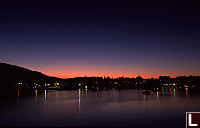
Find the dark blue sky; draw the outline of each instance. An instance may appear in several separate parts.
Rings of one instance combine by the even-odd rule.
[[[187,75],[200,75],[200,61],[199,57],[200,53],[199,46],[200,48],[200,13],[199,4],[194,2],[172,1],[142,1],[138,2],[132,1],[51,1],[19,1],[0,0],[0,45],[0,61],[25,67],[34,70],[38,70],[48,75],[66,78],[80,76],[109,76],[114,77],[123,76],[134,77],[138,75],[150,77],[156,77],[160,75],[168,75],[172,76]]]

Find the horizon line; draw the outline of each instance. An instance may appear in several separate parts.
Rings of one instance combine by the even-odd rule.
[[[114,77],[106,75],[104,76],[101,75],[101,76],[96,75],[92,76],[88,75],[90,76],[85,75],[83,76],[67,77],[68,78],[64,77],[61,77],[52,75],[48,75],[48,72],[47,74],[37,70],[28,68],[21,66],[19,66],[17,65],[4,62],[1,62],[0,60],[0,63],[5,64],[6,64],[19,67],[32,71],[40,72],[41,73],[50,77],[53,77],[61,79],[68,79],[82,77],[97,77],[108,78],[108,77],[113,79],[122,78],[122,77],[125,78],[133,78],[140,77],[144,79],[153,79],[151,78],[155,79],[159,79],[160,76],[167,76],[171,78],[184,77],[193,76],[197,77],[200,76],[200,75],[190,75],[192,74],[188,75],[179,75],[175,76],[165,75],[160,75],[156,77],[149,77],[143,76],[138,74],[137,76],[127,77],[129,76],[122,76]]]
[[[144,77],[139,75],[135,77],[134,76],[132,77],[121,76],[117,77],[103,76],[88,76],[84,75],[86,76],[80,76],[67,78],[57,77],[55,78],[66,79],[79,78],[79,77],[83,78],[81,77],[100,77],[105,78],[103,77],[107,78],[108,78],[108,77],[112,79],[123,78],[132,78],[141,77],[143,79],[153,79],[151,78],[155,79],[159,79],[160,76],[164,76],[162,77],[167,76],[171,78],[184,77],[194,76],[192,77],[200,77],[200,75],[181,75],[173,77],[172,77],[169,75],[161,75],[157,77]],[[52,76],[48,75],[51,77],[55,77],[56,76]]]

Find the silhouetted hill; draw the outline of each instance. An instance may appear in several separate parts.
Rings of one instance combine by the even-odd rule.
[[[51,82],[55,81],[60,80],[59,78],[51,77],[36,71],[32,71],[28,69],[21,67],[0,62],[0,87],[3,88],[1,87],[5,88],[10,87],[15,85],[19,82],[30,83],[40,83]]]
[[[180,76],[175,78],[171,78],[168,76],[160,76],[158,80],[158,78],[144,79],[143,78],[139,76],[135,78],[128,78],[122,77],[116,78],[104,77],[79,77],[67,79],[62,79],[54,77],[51,77],[36,71],[32,71],[22,67],[17,66],[4,63],[0,63],[0,89],[4,88],[8,88],[13,86],[17,87],[21,89],[60,89],[62,90],[67,89],[71,90],[72,89],[90,89],[94,90],[105,89],[146,89],[150,90],[153,89],[154,91],[165,87],[180,88],[190,88],[199,87],[200,89],[200,76]]]

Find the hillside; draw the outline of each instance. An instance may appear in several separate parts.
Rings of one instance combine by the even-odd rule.
[[[34,71],[21,67],[0,62],[0,77],[1,87],[10,87],[14,85],[19,82],[31,83],[36,82],[38,83],[51,82],[55,81],[60,80],[59,78],[51,77],[41,73],[41,72]]]

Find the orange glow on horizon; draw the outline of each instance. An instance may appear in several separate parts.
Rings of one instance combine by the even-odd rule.
[[[192,75],[194,76],[193,74],[182,74],[184,75],[175,74],[171,75],[173,74],[159,74],[161,75],[155,74],[151,74],[147,75],[143,74],[141,76],[138,72],[138,76],[136,73],[131,73],[133,74],[129,73],[105,73],[105,75],[101,73],[97,74],[99,73],[93,73],[95,74],[89,73],[76,73],[74,72],[69,75],[70,74],[62,73],[56,73],[50,72],[52,73],[48,72],[50,73],[43,73],[49,76],[51,76],[64,79],[72,78],[81,77],[98,77],[96,76],[101,77],[106,77],[115,78],[124,77],[135,78],[139,76],[140,76],[145,79],[146,77],[146,79],[153,78],[159,78],[159,76],[171,76],[169,77],[173,78],[181,76],[188,76]],[[195,76],[199,76],[198,74],[195,74]]]
[[[122,77],[137,78],[135,77],[140,76],[143,78],[159,78],[159,76],[169,76],[172,78],[182,76],[191,76],[189,75],[196,76],[200,76],[200,75],[199,71],[193,71],[189,69],[187,70],[176,69],[158,68],[154,67],[150,68],[144,67],[128,67],[122,66],[124,67],[106,66],[98,66],[94,67],[84,66],[70,66],[66,67],[65,65],[63,65],[58,66],[45,66],[35,67],[35,69],[30,66],[23,66],[34,71],[37,67],[37,71],[41,72],[46,75],[59,78],[65,79],[69,78],[84,77],[84,76],[89,77],[104,77],[117,78]]]

